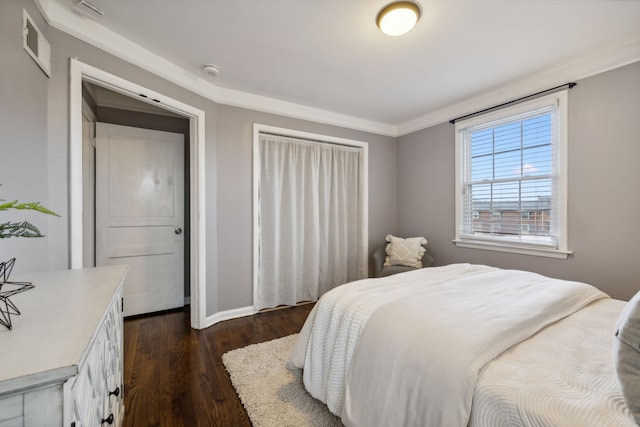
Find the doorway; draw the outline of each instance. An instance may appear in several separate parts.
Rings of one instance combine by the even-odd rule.
[[[85,236],[83,224],[82,109],[82,83],[88,82],[115,92],[179,115],[189,120],[189,200],[189,214],[185,221],[185,229],[189,229],[190,272],[191,316],[191,327],[198,329],[206,327],[206,300],[205,237],[204,148],[204,112],[189,105],[182,103],[81,62],[71,58],[70,90],[70,226],[71,268],[83,268],[83,240]]]
[[[130,269],[123,286],[125,317],[179,307],[190,304],[189,267],[189,224],[184,219],[189,215],[189,165],[188,160],[189,120],[183,117],[91,83],[83,82],[83,127],[84,267],[100,266],[127,263]]]
[[[184,215],[184,138],[182,134],[97,122],[96,131],[96,265],[101,266],[127,263],[129,270],[123,285],[124,315],[128,316],[148,313],[181,307],[185,304],[184,273],[185,262]]]

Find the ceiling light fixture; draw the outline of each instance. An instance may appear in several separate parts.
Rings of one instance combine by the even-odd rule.
[[[203,71],[207,73],[209,76],[214,77],[218,76],[220,74],[221,70],[219,66],[213,64],[203,65]]]
[[[420,18],[421,12],[420,8],[416,3],[405,1],[401,1],[392,3],[384,7],[378,14],[376,19],[376,23],[383,33],[392,36],[398,36],[406,33],[412,29]]]

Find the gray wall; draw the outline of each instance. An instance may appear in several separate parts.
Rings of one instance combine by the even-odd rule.
[[[3,1],[0,5],[0,52],[2,59],[0,63],[0,185],[0,199],[11,200],[17,199],[24,202],[38,201],[50,208],[63,213],[65,200],[55,200],[48,192],[47,183],[48,172],[47,119],[47,89],[48,79],[22,47],[22,9],[25,8],[43,34],[47,35],[47,26],[33,2],[29,1]],[[13,238],[0,240],[0,261],[4,261],[11,257],[18,257],[15,271],[22,269],[45,270],[50,267],[48,252],[48,239],[20,239]],[[49,218],[35,213],[19,211],[0,212],[0,222],[28,220],[37,226],[44,235],[51,235]],[[60,226],[65,220],[56,218],[51,223],[52,227]]]
[[[218,191],[218,219],[220,250],[219,250],[220,310],[252,305],[252,173],[253,123],[257,123],[368,142],[369,146],[369,231],[370,253],[386,234],[396,230],[396,201],[395,139],[383,136],[253,111],[219,104],[217,137],[219,161],[218,170],[220,185]]]
[[[370,251],[389,233],[427,236],[437,263],[473,262],[535,271],[553,276],[590,282],[619,298],[628,298],[638,289],[640,273],[636,244],[640,239],[634,220],[640,216],[640,198],[635,187],[640,180],[638,135],[640,131],[640,64],[634,64],[581,81],[570,93],[569,243],[575,254],[568,261],[458,248],[451,243],[454,232],[454,138],[452,125],[444,124],[395,139],[383,136],[217,104],[52,28],[48,28],[31,0],[0,1],[0,117],[0,198],[39,201],[62,214],[61,218],[19,215],[36,223],[48,237],[34,240],[10,239],[0,242],[0,259],[18,255],[17,272],[68,268],[69,264],[68,92],[69,60],[70,56],[200,109],[206,113],[206,193],[207,223],[219,225],[207,227],[207,314],[252,305],[252,192],[252,126],[253,122],[369,142],[369,229]],[[48,80],[21,47],[22,8],[26,7],[52,45],[52,78]],[[5,211],[0,218],[9,218]]]
[[[398,233],[405,235],[423,235],[428,238],[431,252],[439,265],[460,262],[482,263],[499,267],[528,270],[555,277],[592,283],[615,298],[628,299],[640,289],[640,260],[638,248],[640,244],[640,193],[637,187],[640,182],[640,74],[639,62],[579,81],[577,86],[569,92],[569,167],[568,244],[575,253],[566,260],[561,260],[456,247],[452,242],[455,230],[454,205],[454,179],[455,155],[454,127],[447,122],[399,138],[397,146],[398,172]]]
[[[72,56],[83,62],[200,109],[205,112],[206,164],[211,165],[206,172],[206,218],[208,223],[215,224],[216,217],[217,177],[215,165],[217,161],[215,137],[217,118],[217,105],[180,87],[102,51],[53,28],[49,28],[49,41],[52,45],[53,67],[53,74],[48,86],[49,154],[49,195],[64,201],[64,218],[69,219],[68,210],[68,131],[69,61]],[[207,314],[214,314],[217,303],[217,228],[208,226],[206,235],[207,247]],[[49,235],[51,249],[49,255],[52,268],[67,268],[69,264],[69,230],[68,223]]]
[[[254,122],[370,142],[370,240],[378,243],[386,233],[396,231],[395,139],[347,129],[219,105],[100,50],[53,28],[48,28],[31,0],[16,0],[0,3],[0,53],[3,58],[0,79],[2,90],[0,94],[0,139],[3,151],[11,149],[11,156],[0,155],[0,198],[19,198],[40,201],[61,213],[62,218],[39,219],[47,238],[27,241],[16,239],[0,243],[1,257],[19,256],[16,272],[62,269],[69,267],[68,157],[69,119],[69,61],[71,57],[205,111],[206,156],[207,280],[207,315],[229,309],[252,305],[252,126]],[[27,8],[47,37],[52,47],[52,77],[48,80],[21,48],[22,7]]]

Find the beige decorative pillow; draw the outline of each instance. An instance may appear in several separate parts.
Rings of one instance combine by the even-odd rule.
[[[403,238],[396,237],[389,234],[386,237],[386,241],[389,242],[386,247],[386,255],[384,266],[399,265],[417,268],[422,268],[422,258],[426,250],[422,245],[427,244],[427,240],[423,237]]]

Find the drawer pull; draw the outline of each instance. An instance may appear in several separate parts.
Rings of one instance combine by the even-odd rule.
[[[114,418],[113,414],[111,414],[106,418],[101,420],[101,424],[107,423],[111,425],[112,423],[113,425]]]
[[[109,396],[113,395],[117,397],[119,396],[120,392],[120,388],[118,387],[113,391],[109,392]]]

